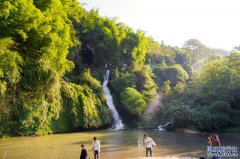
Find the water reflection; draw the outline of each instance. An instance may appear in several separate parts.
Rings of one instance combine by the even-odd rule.
[[[153,148],[153,156],[158,157],[166,157],[170,158],[175,157],[188,157],[195,158],[203,156],[204,158],[207,144],[207,138],[208,134],[189,134],[177,132],[157,131],[156,130],[150,131],[132,130],[118,131],[107,130],[103,131],[96,131],[67,134],[59,134],[40,137],[19,137],[0,140],[0,158],[9,159],[49,159],[47,158],[56,159],[70,159],[79,158],[80,150],[80,144],[85,144],[90,153],[91,159],[93,156],[91,149],[91,144],[93,136],[97,136],[101,142],[101,159],[113,159],[142,158],[145,154],[145,149],[143,146],[143,135],[146,133],[156,142],[157,146]],[[240,134],[219,134],[222,145],[240,146]]]

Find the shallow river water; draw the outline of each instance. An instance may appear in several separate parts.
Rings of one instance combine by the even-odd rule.
[[[157,146],[153,148],[153,158],[157,157],[160,158],[193,158],[206,157],[207,141],[208,134],[201,133],[197,134],[188,134],[180,132],[175,132],[152,130],[123,130],[119,131],[109,130],[103,130],[99,131],[92,131],[76,133],[63,134],[59,134],[37,137],[17,137],[0,139],[0,159],[72,159],[78,159],[81,149],[80,145],[85,144],[89,152],[91,159],[93,159],[93,154],[91,147],[92,138],[95,136],[101,141],[101,159],[124,159],[137,158],[139,159],[145,156],[145,149],[142,145],[143,135],[146,133],[156,142]],[[225,133],[219,135],[222,145],[235,146],[240,147],[240,134],[229,134]]]

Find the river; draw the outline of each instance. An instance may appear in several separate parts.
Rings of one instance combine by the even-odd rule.
[[[188,134],[180,132],[175,132],[152,130],[121,130],[117,131],[111,130],[102,130],[98,131],[92,131],[76,133],[60,134],[56,134],[38,137],[16,137],[0,139],[0,158],[5,159],[78,159],[81,149],[80,144],[85,144],[92,159],[93,159],[91,144],[93,136],[96,136],[101,142],[101,159],[116,159],[139,158],[144,157],[145,153],[145,149],[142,145],[142,136],[146,133],[156,142],[157,146],[153,150],[153,156],[158,157],[189,157],[193,158],[195,157],[206,156],[207,142],[207,137],[209,134],[198,133],[200,134]],[[240,134],[229,134],[225,133],[219,135],[222,145],[237,146],[239,149],[240,143]]]

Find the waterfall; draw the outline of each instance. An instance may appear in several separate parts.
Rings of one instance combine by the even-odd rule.
[[[112,96],[111,96],[109,88],[107,86],[108,83],[110,70],[108,70],[107,70],[105,75],[104,73],[104,79],[102,87],[103,87],[104,95],[105,95],[107,104],[110,110],[111,114],[113,118],[113,125],[111,129],[117,130],[124,129],[124,124],[123,124],[121,119],[117,111],[116,110],[115,106],[113,102]]]
[[[163,131],[165,131],[165,128],[170,124],[172,123],[170,122],[165,123],[167,124],[160,125],[158,126],[158,130]]]

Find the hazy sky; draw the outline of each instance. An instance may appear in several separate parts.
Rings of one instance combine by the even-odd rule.
[[[106,16],[111,18],[115,17],[118,18],[118,22],[122,22],[134,29],[134,30],[139,29],[146,31],[147,35],[151,35],[156,40],[160,42],[163,40],[165,44],[181,47],[185,41],[192,38],[199,39],[204,44],[212,48],[222,48],[229,51],[233,49],[234,46],[240,46],[240,0],[79,0],[80,4],[85,4],[84,7],[88,10],[92,8],[98,8],[101,16]]]

